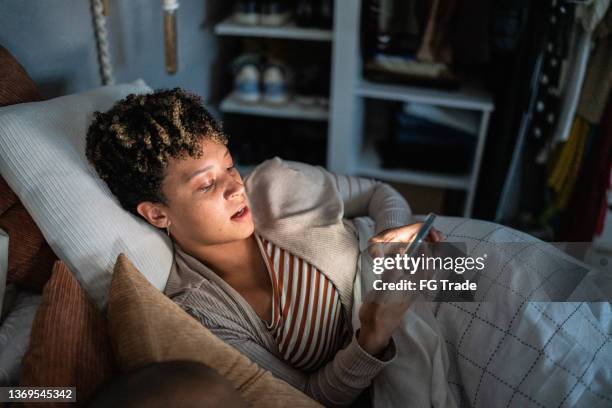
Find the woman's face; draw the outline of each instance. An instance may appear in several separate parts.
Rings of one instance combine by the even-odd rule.
[[[207,245],[218,245],[249,237],[255,231],[246,193],[241,176],[235,167],[230,153],[225,145],[211,141],[205,141],[202,146],[204,154],[199,158],[170,159],[166,171],[166,175],[162,184],[162,191],[166,201],[166,214],[170,222],[170,232],[180,246]]]

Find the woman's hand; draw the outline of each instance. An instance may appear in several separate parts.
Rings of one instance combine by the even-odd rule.
[[[422,222],[415,223],[385,230],[369,239],[369,244],[371,245],[383,243],[397,242],[408,243],[412,241],[419,230],[424,223]],[[442,234],[432,226],[425,240],[431,242],[438,242],[442,240]]]
[[[402,291],[394,291],[386,290],[382,291],[369,291],[359,311],[359,317],[361,325],[357,341],[365,351],[374,356],[381,353],[388,345],[392,334],[401,323],[405,313],[418,296],[414,294],[408,294]],[[383,256],[385,251],[381,251],[382,244],[399,243],[403,244],[412,242],[423,224],[420,222],[386,230],[369,239],[370,253],[374,256]],[[385,272],[383,277],[385,281],[390,282],[398,281],[404,277],[404,272],[397,270],[391,270]],[[438,242],[442,240],[442,234],[432,227],[425,240],[429,242]]]
[[[404,243],[406,244],[412,242],[421,227],[425,223],[421,222],[415,223],[385,230],[370,238],[368,242],[368,251],[372,257],[381,257],[390,252],[393,252],[403,254],[406,248],[405,246],[400,247],[392,244]],[[425,241],[430,242],[440,242],[443,238],[442,233],[433,227],[431,227],[428,234],[425,238]]]
[[[403,299],[399,300],[383,301],[380,298],[375,301],[369,301],[362,304],[359,310],[359,316],[361,327],[358,333],[357,340],[362,349],[371,355],[375,356],[381,353],[388,346],[392,334],[400,324],[406,311],[415,300],[414,296],[405,295]]]

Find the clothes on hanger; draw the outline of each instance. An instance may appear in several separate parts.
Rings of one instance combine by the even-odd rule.
[[[575,242],[590,242],[595,235],[601,234],[603,227],[608,206],[607,192],[611,187],[610,182],[612,167],[612,99],[609,96],[599,130],[591,148],[590,153],[578,177],[579,181],[572,195],[567,211],[564,215],[560,236],[560,240]]]
[[[585,4],[576,5],[571,31],[570,55],[567,61],[565,69],[566,74],[562,81],[564,85],[561,91],[561,100],[558,120],[555,133],[554,141],[564,141],[568,139],[574,117],[576,113],[587,71],[587,66],[590,65],[594,71],[593,75],[597,74],[598,69],[594,61],[589,64],[593,34],[609,7],[610,0],[593,0]],[[602,99],[604,104],[607,99],[607,95]],[[562,3],[561,7],[571,7]]]
[[[605,16],[600,22],[593,35],[594,48],[590,57],[579,103],[576,112],[591,123],[599,123],[603,114],[608,98],[612,88],[612,9],[610,6]]]
[[[574,121],[569,139],[560,149],[560,154],[556,157],[547,181],[548,186],[555,196],[547,208],[540,217],[540,223],[544,225],[549,224],[558,224],[553,218],[557,216],[566,209],[577,181],[581,169],[588,156],[588,150],[587,148],[589,136],[593,136],[593,127],[585,120],[577,115]]]
[[[515,155],[521,166],[520,191],[518,214],[514,214],[516,218],[527,219],[536,219],[549,204],[549,199],[544,193],[547,189],[547,171],[546,164],[553,147],[555,128],[558,122],[560,107],[559,90],[563,83],[562,76],[562,67],[570,56],[571,49],[567,36],[568,29],[574,21],[574,6],[554,1],[539,5],[535,9],[538,13],[538,21],[541,22],[537,46],[539,50],[539,64],[534,68],[533,85],[531,92],[532,102],[525,110],[523,119],[526,124],[521,130],[525,135],[519,133],[519,138],[524,138],[524,145]],[[509,178],[517,177],[517,174],[510,174]]]
[[[581,62],[577,65],[575,58],[564,81],[576,81],[569,83],[565,90],[572,93],[569,98],[567,93],[563,95],[560,121],[555,136],[555,140],[565,140],[565,129],[568,119],[567,114],[572,111],[572,126],[559,156],[550,161],[553,165],[548,181],[549,193],[551,197],[548,205],[540,217],[540,223],[553,227],[564,239],[572,241],[591,241],[593,237],[602,227],[607,208],[606,191],[609,187],[610,162],[609,149],[607,138],[611,137],[605,125],[599,126],[606,103],[609,99],[612,76],[612,52],[610,40],[612,29],[612,13],[609,9],[603,20],[601,15],[609,1],[594,2],[587,7],[577,8],[575,29],[581,38],[573,43],[572,56],[579,54]],[[591,54],[590,50],[591,38],[596,43]],[[599,26],[595,28],[593,24],[600,20]],[[581,43],[588,39],[588,43]]]

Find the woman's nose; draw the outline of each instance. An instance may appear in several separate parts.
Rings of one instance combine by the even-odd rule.
[[[226,182],[224,194],[226,199],[230,199],[236,196],[241,196],[244,192],[244,186],[239,176],[228,175],[228,178]]]

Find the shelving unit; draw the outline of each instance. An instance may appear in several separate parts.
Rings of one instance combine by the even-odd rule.
[[[303,119],[317,121],[328,121],[327,154],[327,168],[334,172],[372,177],[385,181],[405,183],[466,191],[463,216],[471,215],[490,114],[495,109],[491,96],[477,86],[469,84],[453,91],[408,86],[373,83],[362,78],[359,38],[361,0],[334,0],[334,30],[306,29],[290,24],[280,27],[247,26],[234,23],[230,17],[216,25],[214,30],[217,35],[230,36],[271,38],[307,41],[330,42],[332,50],[332,67],[330,105],[328,110],[318,107],[305,107],[295,103],[279,106],[243,103],[230,94],[223,99],[220,105],[221,112],[291,119]],[[363,126],[364,103],[366,99],[374,99],[425,104],[477,112],[480,118],[473,160],[469,173],[459,175],[403,169],[384,169],[376,149],[365,145]]]
[[[221,111],[227,113],[233,113],[260,116],[275,117],[280,118],[305,120],[324,121],[328,120],[329,114],[329,110],[318,105],[310,106],[304,106],[294,101],[281,105],[269,105],[262,102],[252,103],[244,102],[238,99],[234,94],[230,94],[221,101],[220,108]]]
[[[328,107],[324,107],[320,105],[307,106],[292,100],[285,104],[274,105],[263,102],[251,103],[240,100],[233,92],[223,98],[219,105],[219,110],[224,113],[258,116],[271,118],[325,122],[329,120],[330,111]],[[256,25],[247,25],[236,23],[230,15],[219,23],[215,25],[214,30],[215,34],[222,36],[247,37],[301,41],[308,41],[324,43],[330,43],[333,39],[333,31],[316,28],[302,28],[291,22],[279,27]],[[246,175],[256,166],[238,163],[237,166],[241,174]],[[286,143],[292,143],[289,139]]]
[[[215,26],[214,30],[217,35],[249,37],[275,38],[296,40],[313,41],[332,41],[333,36],[331,30],[327,30],[312,28],[304,28],[298,27],[293,23],[289,23],[283,26],[278,27],[260,26],[251,26],[240,24],[233,22],[231,17],[229,17]]]
[[[413,184],[461,190],[466,192],[463,213],[467,218],[471,215],[490,115],[494,108],[491,96],[475,85],[467,85],[457,90],[451,91],[408,86],[373,83],[361,78],[362,64],[360,55],[359,36],[361,0],[350,1],[336,0],[335,4],[336,18],[334,23],[332,73],[332,95],[330,114],[327,167],[334,172],[372,177],[391,182],[404,182]],[[470,172],[464,175],[454,175],[405,169],[383,169],[380,164],[381,160],[373,147],[364,145],[363,124],[364,102],[367,98],[391,101],[409,102],[475,111],[479,114],[480,121],[478,128],[477,140]]]
[[[355,89],[355,94],[358,96],[378,99],[418,103],[453,108],[486,111],[493,111],[493,104],[491,96],[474,85],[466,85],[457,90],[451,91],[396,85],[379,84],[370,82],[362,79]]]
[[[360,175],[388,181],[392,182],[407,183],[418,185],[465,190],[469,189],[469,176],[459,176],[425,171],[401,169],[385,169],[381,167],[379,158],[375,150],[372,146],[366,146],[359,156],[355,170]]]

